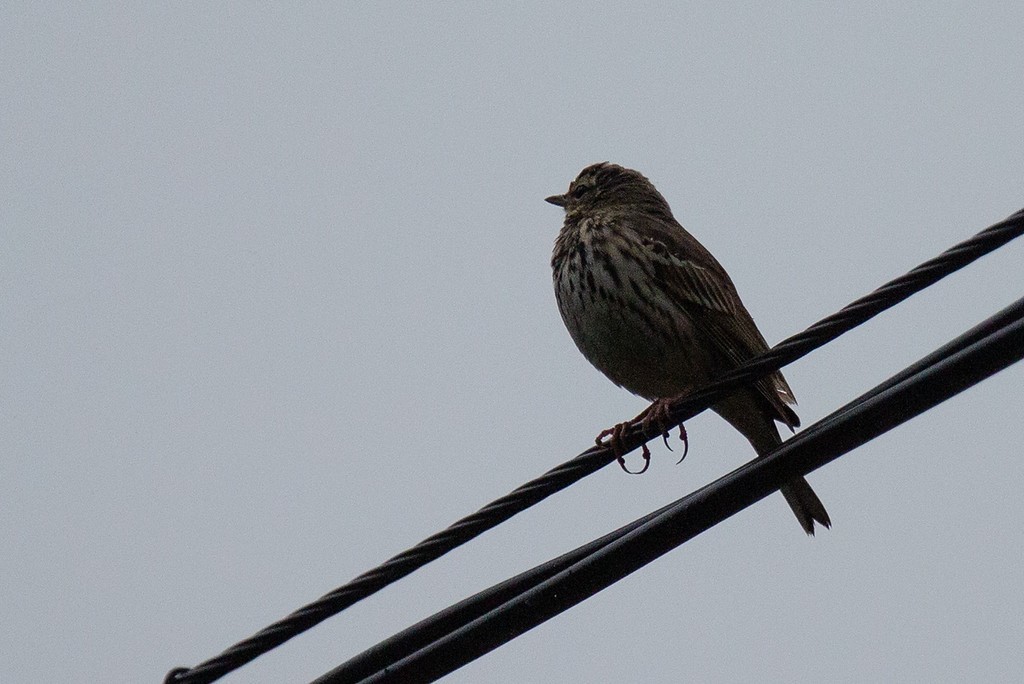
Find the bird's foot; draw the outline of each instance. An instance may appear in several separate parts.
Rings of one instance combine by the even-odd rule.
[[[641,427],[647,432],[652,428],[657,428],[667,448],[672,451],[668,439],[671,429],[676,426],[669,420],[669,411],[672,404],[678,397],[666,399],[657,399],[640,415]],[[684,451],[677,464],[682,463],[688,453],[688,438],[684,424],[678,424],[680,440],[684,442]]]
[[[595,441],[598,446],[607,446],[611,448],[621,469],[628,474],[640,475],[646,472],[650,463],[650,451],[645,442],[641,446],[644,462],[643,467],[638,471],[632,471],[628,469],[624,457],[626,452],[623,442],[623,436],[627,429],[634,425],[634,421],[620,423],[611,428],[602,431],[597,437]],[[603,442],[607,436],[608,442]]]

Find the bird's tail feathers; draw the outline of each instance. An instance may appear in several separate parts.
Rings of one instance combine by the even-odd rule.
[[[822,503],[805,478],[801,477],[789,482],[780,488],[782,494],[798,519],[804,530],[809,535],[814,535],[814,523],[816,522],[827,528],[831,528],[831,522],[828,514]]]

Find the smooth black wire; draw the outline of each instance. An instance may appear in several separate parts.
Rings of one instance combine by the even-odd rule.
[[[315,682],[357,682],[458,629],[556,574],[669,509],[670,504],[595,540],[469,597],[421,621],[366,650],[320,678]]]
[[[603,548],[609,544],[669,510],[674,504],[670,504],[593,541],[465,599],[417,623],[355,656],[315,681],[314,684],[354,684],[457,630]],[[870,400],[1013,323],[1024,319],[1024,298],[996,314],[806,429],[801,434],[813,435],[816,431],[835,429],[836,420]]]
[[[403,552],[193,668],[174,668],[165,677],[165,684],[203,684],[214,681],[390,584],[615,460],[616,456],[608,446],[594,446],[573,459],[558,466]],[[980,232],[810,327],[804,331],[783,341],[767,353],[731,372],[718,381],[676,403],[668,413],[669,420],[680,423],[695,415],[744,384],[752,382],[801,357],[1024,233],[1024,213],[1022,209],[1006,219]],[[658,435],[635,426],[624,433],[621,443],[625,451],[631,451]]]
[[[974,342],[953,341],[957,350],[931,364],[924,360],[903,372],[901,381],[889,380],[794,437],[767,456],[755,460],[663,509],[623,528],[629,530],[556,573],[458,629],[372,675],[356,679],[344,672],[335,676],[345,665],[316,680],[313,684],[389,684],[434,681],[577,604],[741,510],[766,497],[795,476],[805,475],[1024,358],[1024,298],[1013,304],[1014,313],[1001,312],[1002,325],[983,324],[987,332],[972,331]]]

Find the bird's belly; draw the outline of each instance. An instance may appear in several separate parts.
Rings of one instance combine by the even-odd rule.
[[[615,383],[650,400],[679,395],[706,381],[701,370],[709,366],[703,359],[695,358],[700,352],[692,322],[669,302],[650,297],[643,299],[632,296],[633,292],[615,288],[611,281],[603,282],[599,268],[595,268],[595,287],[569,287],[562,281],[564,287],[556,287],[556,296],[561,314],[573,340],[589,361]]]

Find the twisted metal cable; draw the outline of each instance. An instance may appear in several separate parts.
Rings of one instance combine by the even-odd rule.
[[[165,677],[164,684],[203,684],[214,681],[390,584],[615,460],[616,456],[608,446],[594,446],[573,459],[558,466],[374,568],[193,668],[174,668]],[[810,327],[778,344],[765,354],[741,366],[705,388],[675,403],[668,412],[669,419],[680,424],[732,392],[738,387],[752,382],[805,355],[1024,233],[1024,214],[1023,210],[980,232]],[[655,430],[634,426],[623,434],[622,447],[628,453],[656,436]]]

